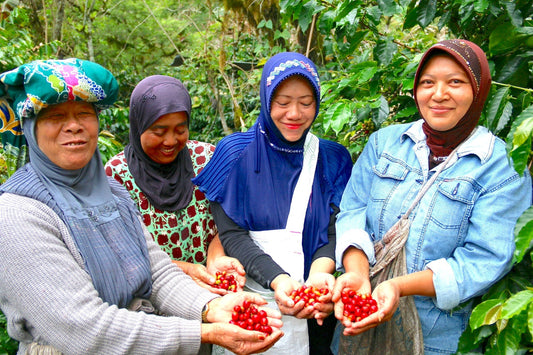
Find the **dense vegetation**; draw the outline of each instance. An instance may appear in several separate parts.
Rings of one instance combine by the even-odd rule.
[[[0,73],[30,60],[44,58],[78,57],[93,60],[110,69],[121,83],[121,96],[115,108],[102,113],[100,147],[105,160],[123,148],[128,138],[128,95],[139,80],[150,74],[166,74],[178,77],[186,84],[193,98],[194,113],[191,125],[191,137],[216,144],[223,135],[250,127],[257,115],[259,102],[258,87],[261,66],[272,54],[286,50],[298,51],[307,55],[317,63],[321,74],[323,99],[321,112],[313,127],[315,133],[344,144],[356,160],[370,133],[383,126],[418,119],[411,94],[414,72],[421,54],[432,44],[441,39],[464,38],[475,42],[485,50],[490,61],[493,83],[481,123],[507,142],[509,154],[517,171],[522,172],[530,167],[533,123],[533,0],[426,0],[346,0],[212,0],[204,1],[150,0],[95,0],[88,2],[77,0],[7,0],[2,3],[4,10],[0,19]],[[467,353],[480,346],[486,354],[519,354],[533,351],[533,210],[529,209],[521,218],[515,231],[517,247],[512,271],[480,299],[460,344],[460,353]],[[3,334],[0,338],[0,353],[12,353],[16,347]],[[8,176],[0,146],[0,184]],[[4,319],[0,317],[0,328],[4,327]]]

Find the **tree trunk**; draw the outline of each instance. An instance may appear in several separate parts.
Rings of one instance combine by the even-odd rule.
[[[65,15],[65,7],[64,0],[56,0],[55,2],[57,5],[56,14],[54,20],[53,18],[52,36],[51,40],[53,41],[58,40],[56,41],[61,41],[62,39],[62,28]]]
[[[30,19],[29,23],[32,24],[32,34],[35,38],[34,43],[47,43],[46,31],[39,17],[39,13],[42,9],[42,4],[41,0],[26,0],[22,2],[31,10],[30,15]]]

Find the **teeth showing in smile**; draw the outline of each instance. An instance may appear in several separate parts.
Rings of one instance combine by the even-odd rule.
[[[68,143],[67,146],[77,146],[85,144],[82,142],[77,142],[79,143]]]

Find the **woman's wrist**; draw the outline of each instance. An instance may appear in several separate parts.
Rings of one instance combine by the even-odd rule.
[[[205,343],[216,344],[216,336],[217,332],[216,329],[217,325],[215,324],[211,324],[203,323],[201,326],[201,343]]]
[[[201,316],[202,320],[202,323],[210,323],[208,319],[209,307],[209,303],[211,302],[207,302],[204,306],[202,310]]]
[[[214,323],[217,322],[216,316],[218,304],[221,297],[217,297],[210,300],[210,301],[205,304],[202,310],[202,323],[206,324],[210,323]]]
[[[276,290],[276,289],[280,282],[282,282],[283,279],[290,279],[290,275],[288,274],[279,274],[274,278],[270,284],[271,289]]]

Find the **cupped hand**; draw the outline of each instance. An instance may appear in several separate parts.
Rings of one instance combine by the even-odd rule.
[[[317,272],[310,275],[307,280],[305,284],[312,286],[317,290],[321,290],[328,289],[327,293],[319,296],[318,301],[313,306],[312,318],[313,316],[319,325],[322,325],[325,318],[331,314],[334,308],[334,304],[332,301],[332,293],[335,283],[335,277],[331,274],[323,272]]]
[[[228,323],[232,318],[232,314],[234,311],[235,306],[241,306],[246,301],[248,301],[260,310],[266,310],[268,321],[268,325],[279,330],[283,324],[281,320],[281,314],[278,310],[268,307],[264,307],[268,303],[261,296],[255,293],[248,292],[242,291],[244,292],[232,293],[228,293],[222,297],[216,298],[209,302],[209,310],[207,316],[208,321],[212,323],[218,322],[223,323]]]
[[[273,328],[273,332],[269,335],[258,331],[251,331],[243,329],[238,326],[227,323],[216,323],[214,324],[202,324],[202,338],[203,342],[207,342],[219,345],[231,351],[236,354],[240,355],[260,353],[265,351],[272,347],[284,334],[282,331],[277,328]],[[208,340],[204,341],[204,336],[206,336]]]
[[[334,302],[334,309],[335,317],[340,321],[346,326],[350,326],[351,322],[343,316],[344,310],[344,305],[341,298],[342,291],[350,289],[363,294],[367,294],[371,292],[371,287],[368,275],[364,276],[357,273],[351,272],[347,272],[338,277],[335,283],[332,294],[332,302]]]
[[[270,285],[274,289],[276,302],[281,313],[294,316],[300,318],[310,318],[312,313],[312,308],[307,309],[302,301],[296,303],[291,299],[290,294],[302,285],[285,273],[276,277]]]
[[[194,280],[197,284],[213,293],[219,294],[223,294],[222,290],[216,288],[212,286],[215,281],[215,276],[209,273],[204,265],[180,261],[173,261],[174,265],[175,264]]]
[[[398,307],[400,299],[400,289],[392,279],[383,282],[376,287],[372,295],[372,297],[377,301],[378,311],[372,314],[358,322],[351,322],[346,318],[343,319],[343,325],[345,326],[344,335],[356,335],[375,327],[382,323],[390,320]]]
[[[237,291],[242,291],[246,281],[244,268],[240,262],[235,258],[227,256],[219,256],[207,266],[207,271],[212,275],[216,275],[216,271],[225,272],[234,275],[237,285]],[[218,289],[218,294],[224,294],[229,291]]]

